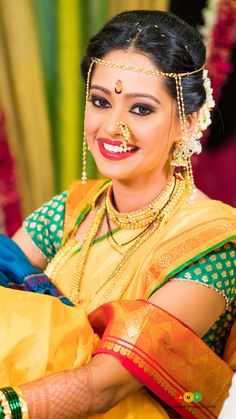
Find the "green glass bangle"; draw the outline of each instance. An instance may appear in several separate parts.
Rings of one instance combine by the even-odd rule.
[[[15,390],[11,387],[5,387],[0,389],[3,392],[7,399],[11,410],[12,419],[22,419],[21,403],[20,402],[19,397]]]
[[[14,396],[10,395],[8,395],[8,401],[11,411],[12,419],[22,419],[21,406]]]
[[[0,419],[4,419],[4,416],[2,407],[0,404]]]
[[[21,405],[19,399],[19,398],[15,391],[11,391],[8,387],[7,390],[5,388],[1,390],[4,392],[4,393],[8,401],[11,412],[12,419],[22,419]]]

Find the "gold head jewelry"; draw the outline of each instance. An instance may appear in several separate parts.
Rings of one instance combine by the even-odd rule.
[[[101,59],[102,58],[91,57],[91,62],[88,73],[86,87],[86,98],[88,98],[89,94],[90,78],[92,69],[94,64],[99,64],[109,68],[116,69],[125,70],[156,76],[162,76],[176,79],[175,80],[176,86],[177,102],[178,110],[180,121],[181,129],[184,137],[186,133],[186,119],[184,102],[182,84],[182,77],[186,77],[199,72],[203,70],[203,66],[199,68],[192,71],[177,73],[171,72],[169,73],[143,67],[138,67],[117,63],[115,63]]]
[[[116,124],[120,130],[123,138],[122,145],[124,151],[126,152],[127,150],[128,144],[130,140],[130,136],[131,136],[129,129],[126,123],[122,121],[118,121]]]
[[[115,93],[120,94],[123,92],[123,85],[121,80],[117,80],[115,84]]]
[[[190,160],[192,154],[201,152],[201,144],[197,141],[192,141],[200,138],[200,130],[198,129],[194,134],[196,138],[187,139],[187,128],[185,107],[182,83],[182,78],[190,76],[199,72],[203,71],[204,86],[207,94],[208,90],[209,92],[205,106],[209,112],[212,108],[214,104],[212,97],[212,90],[210,87],[206,90],[207,82],[209,86],[210,80],[204,74],[204,66],[191,71],[176,73],[171,71],[170,73],[148,68],[128,65],[107,61],[100,58],[92,57],[88,72],[86,86],[86,99],[89,100],[89,92],[91,72],[95,64],[99,64],[112,69],[126,70],[154,76],[161,76],[175,79],[177,107],[182,135],[180,141],[176,143],[177,150],[173,155],[171,164],[176,167],[184,167],[187,174],[188,179],[192,179],[190,183],[194,184]],[[203,117],[199,118],[200,122],[200,128],[206,128],[206,120],[205,116],[206,112],[204,111]],[[207,126],[211,123],[209,116],[207,119]],[[180,159],[180,155],[185,158]]]

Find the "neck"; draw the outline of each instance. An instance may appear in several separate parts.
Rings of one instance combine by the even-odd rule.
[[[152,176],[149,178],[144,176],[144,177],[138,179],[134,179],[126,181],[116,179],[112,180],[114,200],[114,204],[117,210],[122,213],[127,213],[138,210],[147,205],[160,195],[164,189],[168,182],[172,173],[164,173],[161,175],[159,174],[156,179]]]

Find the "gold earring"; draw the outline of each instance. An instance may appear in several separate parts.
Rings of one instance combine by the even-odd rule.
[[[183,175],[185,172],[185,177],[187,181],[189,190],[192,191],[195,189],[194,177],[192,167],[191,161],[191,157],[193,153],[191,146],[181,139],[181,140],[175,143],[170,163],[175,169],[177,173],[180,172],[184,172]]]
[[[84,131],[83,135],[83,139],[82,156],[82,174],[81,178],[82,184],[86,184],[87,182],[87,143],[85,135],[86,135]]]
[[[183,167],[187,168],[188,164],[188,161],[190,157],[190,152],[187,146],[183,140],[184,139],[180,139],[179,141],[175,143],[174,147],[170,164],[175,167]]]

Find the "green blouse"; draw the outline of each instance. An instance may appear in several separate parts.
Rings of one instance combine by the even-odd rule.
[[[235,296],[236,290],[236,244],[232,243],[226,243],[225,245],[209,253],[195,262],[189,265],[175,276],[175,280],[188,281],[197,282],[203,286],[206,286],[213,289],[222,295],[223,295],[226,301],[226,309],[215,323],[204,336],[203,339],[217,354],[221,355],[223,350],[233,322],[236,315],[236,300]]]
[[[61,248],[62,244],[63,230],[63,226],[65,214],[65,203],[68,195],[67,191],[66,191],[54,197],[48,202],[43,205],[25,219],[23,225],[27,232],[30,236],[36,246],[47,259],[49,261],[53,258],[57,251]]]
[[[226,309],[215,323],[204,336],[203,339],[217,354],[221,355],[223,350],[233,322],[236,314],[235,284],[236,278],[236,244],[232,243],[226,243],[225,245],[209,253],[203,257],[189,265],[180,272],[176,274],[174,280],[189,281],[193,281],[213,289],[225,297],[226,303]],[[67,196],[66,191],[53,198],[29,216],[24,222],[25,229],[32,239],[35,245],[45,256],[50,261],[62,245],[63,227],[65,212],[65,204]]]

